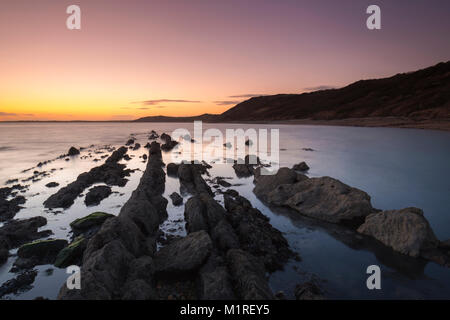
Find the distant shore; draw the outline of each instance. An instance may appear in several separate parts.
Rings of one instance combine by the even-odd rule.
[[[418,129],[431,130],[450,131],[450,119],[440,119],[418,120],[400,117],[375,117],[371,118],[356,118],[340,119],[326,120],[304,119],[280,120],[237,121],[219,122],[202,120],[206,123],[218,123],[222,124],[229,123],[239,123],[248,124],[252,123],[257,124],[274,124],[297,125],[311,125],[334,126],[372,127],[410,128]],[[0,121],[0,123],[68,123],[115,123],[154,122],[161,123],[165,122],[170,123],[181,123],[192,122],[199,119],[191,119],[194,117],[188,117],[188,119],[184,119],[180,117],[170,120],[168,116],[165,120],[145,121],[128,120],[116,121],[91,121],[85,120],[63,121]]]

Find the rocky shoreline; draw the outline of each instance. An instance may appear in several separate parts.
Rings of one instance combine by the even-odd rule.
[[[16,185],[0,189],[0,207],[4,223],[0,228],[0,265],[6,262],[12,249],[19,248],[12,269],[18,276],[0,285],[0,297],[22,290],[32,284],[36,276],[35,266],[49,264],[61,269],[73,264],[81,266],[81,290],[70,290],[62,283],[57,299],[96,299],[144,300],[163,299],[255,299],[285,299],[284,292],[272,292],[268,280],[268,275],[283,269],[290,260],[301,260],[299,254],[291,249],[283,233],[272,226],[269,219],[247,199],[239,194],[223,176],[211,177],[208,163],[163,163],[162,152],[170,152],[178,143],[166,134],[159,135],[152,131],[145,149],[149,153],[140,157],[147,164],[139,183],[117,216],[101,212],[92,213],[70,223],[73,237],[69,240],[48,238],[53,234],[50,230],[41,230],[48,222],[40,216],[22,220],[12,220],[26,199],[17,193],[26,186]],[[249,155],[232,165],[237,177],[254,177],[254,195],[272,207],[287,208],[290,213],[349,230],[346,237],[375,243],[410,259],[422,259],[435,262],[446,267],[450,267],[450,241],[438,240],[421,210],[417,208],[383,211],[373,208],[368,194],[330,177],[310,178],[306,175],[309,167],[304,161],[290,168],[280,168],[275,175],[261,175],[264,165],[257,157]],[[139,150],[140,146],[132,137],[123,147],[113,151],[104,164],[78,176],[76,180],[51,195],[43,204],[48,208],[69,208],[86,189],[97,183],[105,183],[107,186],[96,186],[90,189],[85,198],[85,205],[96,205],[113,193],[110,186],[124,186],[131,171],[118,161],[128,159],[127,150]],[[169,195],[174,206],[183,207],[186,236],[166,236],[163,243],[161,226],[168,216],[167,208],[168,200],[164,197],[166,175],[179,180],[180,190]],[[295,299],[323,299],[327,296],[314,280],[296,284],[294,292]],[[79,149],[71,148],[67,156],[80,156]],[[223,195],[223,205],[214,197],[218,194]],[[212,190],[208,182],[217,190]]]

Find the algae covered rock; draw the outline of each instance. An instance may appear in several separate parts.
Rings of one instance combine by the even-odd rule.
[[[54,265],[59,268],[63,268],[73,264],[78,264],[82,259],[83,252],[86,248],[87,244],[87,239],[82,236],[79,236],[71,243],[66,247],[60,251],[55,260]]]
[[[112,217],[114,217],[114,215],[102,212],[95,212],[91,214],[82,218],[77,219],[70,223],[71,228],[77,233],[83,232],[88,230],[94,227],[97,227],[103,224],[103,222]]]

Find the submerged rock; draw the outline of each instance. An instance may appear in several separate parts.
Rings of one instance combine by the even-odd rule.
[[[358,228],[358,232],[375,238],[376,239],[400,253],[414,257],[418,257],[425,251],[435,248],[440,244],[433,232],[421,209],[412,207],[399,210],[384,211],[372,214],[367,217],[364,223]]]
[[[100,202],[104,199],[108,198],[112,193],[111,187],[107,186],[97,186],[91,189],[90,189],[85,198],[85,204],[88,206],[92,206],[100,204]]]

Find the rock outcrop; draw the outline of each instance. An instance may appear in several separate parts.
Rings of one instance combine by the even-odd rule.
[[[165,180],[160,145],[153,141],[149,149],[149,162],[137,188],[122,208],[118,216],[107,219],[102,225],[99,231],[90,239],[84,252],[81,270],[83,276],[81,280],[81,290],[68,290],[65,285],[61,288],[58,299],[129,299],[152,298],[150,281],[135,278],[136,270],[132,268],[140,259],[151,258],[154,254],[156,247],[156,232],[160,224],[167,216],[166,207],[168,202],[163,196]],[[152,272],[143,272],[147,278],[151,276]]]
[[[257,178],[254,192],[256,195],[272,205],[289,207],[306,216],[332,223],[346,224],[352,226],[358,226],[364,222],[365,217],[376,211],[372,206],[370,196],[366,193],[358,189],[349,186],[331,177],[309,178],[290,169],[286,168],[281,168],[276,175],[262,175]]]
[[[107,159],[103,165],[94,168],[87,172],[80,174],[75,181],[62,188],[56,193],[49,197],[44,203],[46,208],[67,208],[71,206],[76,198],[87,188],[96,183],[104,183],[108,185],[124,186],[127,182],[126,176],[129,176],[130,170],[125,169],[126,166],[117,162],[122,159],[127,152],[127,148],[122,147],[113,152],[111,156]]]
[[[421,209],[411,207],[406,209],[385,211],[374,213],[368,216],[363,224],[358,228],[358,232],[372,237],[398,252],[414,257],[419,257],[423,253],[431,249],[437,248],[439,243]]]

